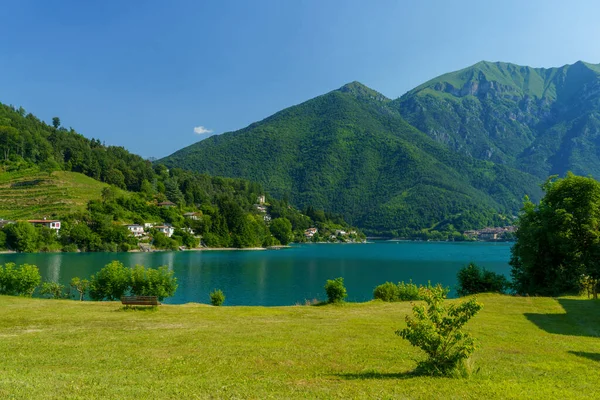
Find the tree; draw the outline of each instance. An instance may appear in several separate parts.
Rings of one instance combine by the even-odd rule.
[[[405,319],[407,327],[401,330],[396,331],[397,335],[409,341],[413,346],[420,347],[427,355],[427,359],[418,363],[418,370],[429,375],[448,375],[460,368],[463,363],[476,349],[473,337],[460,330],[483,306],[474,299],[471,299],[467,302],[445,306],[443,292],[426,288],[420,288],[420,298],[424,300],[426,304],[414,304],[413,309],[413,316],[407,315]]]
[[[468,265],[460,270],[457,275],[458,283],[457,292],[459,296],[465,296],[473,294],[491,292],[504,293],[509,287],[509,282],[504,276],[482,268],[473,263],[469,263]]]
[[[222,290],[218,289],[220,290],[214,289],[209,295],[210,301],[213,306],[220,306],[224,303],[225,299],[225,296]]]
[[[52,124],[55,129],[58,129],[60,127],[61,123],[60,118],[58,117],[53,117],[52,120]]]
[[[162,266],[155,269],[151,268],[147,268],[141,265],[136,265],[131,272],[131,292],[133,295],[144,296],[157,296],[159,301],[162,301],[164,298],[173,296],[178,286],[177,280],[174,276],[174,271],[169,271],[168,266]]]
[[[11,149],[14,149],[17,145],[17,141],[19,134],[18,130],[16,128],[9,126],[0,126],[0,147],[2,148],[5,161],[8,160],[10,153]]]
[[[328,299],[328,303],[339,303],[343,301],[347,296],[347,291],[344,285],[344,281],[342,277],[339,277],[333,280],[327,280],[324,288],[326,292]]]
[[[129,291],[131,284],[131,270],[118,261],[112,261],[100,270],[96,275],[92,275],[90,281],[90,290],[89,288],[90,297],[94,300],[101,300],[105,299],[110,300],[118,300]]]
[[[85,279],[81,279],[78,277],[73,277],[70,282],[70,286],[74,289],[79,293],[79,301],[83,301],[85,294],[87,291],[89,287],[90,283],[89,281]]]
[[[55,299],[59,299],[65,297],[63,291],[65,286],[57,282],[51,281],[49,282],[44,282],[41,287],[40,292],[41,295],[47,295],[51,298]]]
[[[290,221],[286,218],[275,218],[271,223],[269,228],[274,237],[279,240],[282,245],[287,245],[292,238],[292,226]]]
[[[12,249],[21,252],[36,252],[38,249],[38,232],[34,226],[27,222],[20,221],[14,224],[10,224],[5,227],[4,231],[6,234],[6,244]]]
[[[582,275],[588,276],[596,282],[594,286],[594,297],[597,297],[597,285],[600,275],[600,183],[592,178],[581,177],[568,173],[565,178],[559,179],[555,176],[548,179],[543,186],[545,194],[538,206],[526,199],[518,224],[519,228],[516,233],[516,242],[512,249],[511,264],[514,290],[521,294],[555,295],[578,292],[580,288],[580,280]]]
[[[36,265],[22,264],[17,269],[15,263],[6,263],[4,266],[0,265],[0,294],[31,297],[35,289],[41,283],[41,276]]]

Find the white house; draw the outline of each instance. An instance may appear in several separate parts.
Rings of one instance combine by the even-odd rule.
[[[61,222],[58,220],[51,220],[44,219],[40,220],[30,220],[26,221],[36,226],[45,226],[46,228],[53,229],[57,232],[59,231],[61,226]]]
[[[267,208],[265,206],[257,204],[253,205],[255,206],[256,210],[262,213],[266,213],[267,212]]]
[[[260,205],[264,204],[266,200],[265,195],[261,195],[257,197],[257,203],[261,204]]]
[[[202,215],[202,213],[194,212],[187,212],[183,214],[184,217],[190,219],[195,220],[199,220]]]
[[[136,237],[139,237],[144,235],[144,226],[137,224],[129,224],[131,225],[126,225],[126,226],[131,233]]]
[[[175,229],[172,226],[168,225],[159,225],[154,227],[155,229],[164,234],[168,237],[171,237],[174,232]]]
[[[318,231],[318,229],[313,227],[314,228],[309,228],[305,230],[304,234],[306,238],[312,238]]]

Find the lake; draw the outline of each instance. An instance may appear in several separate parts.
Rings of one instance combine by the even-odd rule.
[[[303,303],[307,299],[327,299],[323,287],[327,279],[343,276],[348,292],[348,301],[366,301],[371,299],[374,287],[387,281],[395,282],[412,280],[416,284],[425,284],[429,281],[452,287],[456,284],[456,272],[471,261],[492,271],[509,276],[510,269],[508,265],[511,243],[493,243],[477,242],[465,243],[443,242],[396,242],[390,241],[361,244],[302,244],[279,250],[253,251],[158,252],[152,253],[63,253],[41,254],[0,254],[0,263],[12,262],[33,264],[39,267],[43,280],[53,280],[67,285],[72,277],[88,278],[112,260],[118,260],[129,266],[140,264],[150,267],[167,265],[175,271],[179,286],[174,297],[166,299],[165,303],[177,304],[191,302],[209,303],[208,293],[215,288],[222,289],[226,296],[225,305],[255,305],[270,306]]]

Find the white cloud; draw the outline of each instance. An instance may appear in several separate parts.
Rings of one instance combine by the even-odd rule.
[[[203,126],[198,126],[193,128],[194,132],[195,133],[200,135],[202,134],[206,134],[211,133],[214,131],[209,129],[208,129]]]

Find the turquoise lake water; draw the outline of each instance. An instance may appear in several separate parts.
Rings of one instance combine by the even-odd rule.
[[[291,305],[315,298],[321,300],[326,298],[323,287],[327,279],[343,276],[348,292],[348,301],[366,301],[371,299],[374,286],[389,281],[395,282],[411,280],[418,284],[425,284],[429,281],[452,287],[456,284],[456,272],[471,261],[492,271],[509,276],[510,243],[393,242],[377,242],[364,244],[306,244],[280,250],[252,251],[163,252],[149,253],[98,253],[8,254],[0,255],[0,263],[10,262],[34,264],[38,266],[44,280],[54,280],[67,285],[73,276],[87,278],[112,260],[119,260],[128,266],[140,264],[150,267],[167,265],[175,271],[179,286],[175,296],[165,300],[165,303],[209,302],[208,293],[215,288],[222,289],[226,296],[225,305]]]

